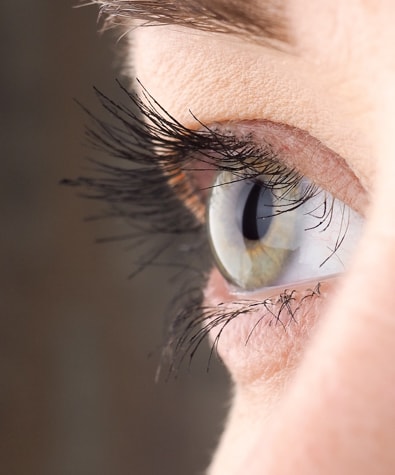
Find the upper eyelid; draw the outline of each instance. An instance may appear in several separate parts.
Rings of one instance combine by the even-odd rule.
[[[274,156],[274,160],[277,160],[290,170],[294,170],[310,179],[316,184],[353,208],[360,214],[364,214],[368,199],[368,194],[345,160],[306,132],[293,127],[264,120],[243,121],[212,124],[206,129],[214,134],[219,133],[218,137],[228,136],[235,140],[236,150],[240,139],[240,150],[245,147],[250,157],[255,152],[260,155],[266,149]],[[229,169],[235,167],[230,158]],[[208,146],[206,155],[210,156],[210,147]],[[226,156],[223,167],[226,169]]]
[[[171,116],[141,85],[141,98],[121,87],[131,102],[129,106],[119,105],[97,91],[100,100],[111,115],[115,116],[122,127],[112,128],[100,122],[102,135],[94,134],[94,140],[98,140],[107,147],[114,149],[114,141],[117,155],[136,162],[149,163],[153,166],[159,166],[166,171],[168,177],[176,177],[181,169],[191,167],[191,160],[198,158],[198,154],[205,151],[210,160],[215,153],[222,153],[223,167],[231,170],[240,165],[256,151],[270,144],[278,156],[288,168],[296,170],[361,213],[366,204],[363,200],[361,205],[353,203],[340,190],[326,189],[338,185],[339,177],[353,184],[358,193],[352,193],[351,199],[367,196],[356,177],[343,159],[312,137],[307,132],[286,125],[263,120],[216,123],[206,126],[195,117],[196,130],[186,127]],[[193,196],[193,188],[185,185],[185,180],[174,180],[178,183],[175,189],[177,196],[185,198]],[[118,147],[119,141],[127,135],[127,147]],[[324,173],[316,173],[313,169],[324,165],[327,167]],[[291,161],[286,161],[287,155],[281,148],[289,148]],[[232,158],[229,154],[229,150],[239,153]],[[328,172],[328,164],[332,164],[330,177]],[[303,164],[300,159],[300,154],[305,154]],[[242,154],[247,151],[246,157]]]
[[[222,146],[222,140],[231,140],[232,144],[226,144],[228,148],[242,149],[243,147],[261,149],[269,145],[277,152],[280,148],[284,149],[285,141],[290,140],[290,152],[288,161],[285,153],[276,153],[280,160],[291,169],[295,169],[301,174],[306,176],[319,186],[331,193],[363,215],[369,200],[368,194],[346,160],[305,131],[289,125],[265,120],[250,120],[228,121],[222,123],[204,124],[190,111],[196,125],[196,129],[188,128],[177,121],[142,87],[143,96],[151,108],[158,108],[158,114],[165,113],[166,119],[175,124],[178,132],[186,138],[186,142],[182,144],[185,152],[189,147],[191,152],[199,152],[203,149],[210,152],[218,151],[214,145]],[[297,144],[303,149],[299,151],[300,156],[294,159]],[[299,158],[302,153],[306,157],[303,161]]]

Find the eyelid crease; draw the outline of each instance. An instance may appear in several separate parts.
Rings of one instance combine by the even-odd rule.
[[[318,186],[346,204],[363,216],[369,202],[369,195],[353,171],[345,160],[307,132],[289,125],[265,120],[258,119],[254,120],[212,124],[209,129],[222,133],[231,132],[235,137],[245,141],[249,141],[258,149],[269,146],[273,154],[281,164],[307,178]]]
[[[179,172],[185,180],[184,190],[178,187],[176,193],[203,225],[206,194],[211,188],[217,171],[228,170],[239,175],[240,179],[254,178],[274,166],[278,167],[276,174],[295,174],[295,181],[304,176],[311,180],[317,187],[321,188],[363,216],[368,203],[368,195],[357,178],[344,159],[326,147],[306,132],[284,124],[279,124],[263,120],[216,123],[206,127],[196,119],[200,128],[192,133],[207,138],[202,144],[202,148],[191,147],[191,162],[184,162],[185,158],[182,153],[179,165]],[[218,148],[218,143],[222,140],[227,141]]]

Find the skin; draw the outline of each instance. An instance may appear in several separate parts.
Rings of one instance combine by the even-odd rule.
[[[134,72],[159,103],[184,124],[195,127],[189,109],[205,124],[243,120],[270,121],[297,128],[308,133],[332,151],[321,159],[328,163],[309,172],[309,178],[325,185],[334,155],[342,157],[352,173],[360,212],[366,217],[365,231],[358,244],[348,271],[338,282],[325,284],[322,299],[304,310],[299,327],[285,336],[283,331],[263,327],[256,332],[250,345],[244,345],[240,335],[246,334],[259,316],[251,316],[246,328],[240,322],[230,326],[220,340],[219,351],[235,383],[233,406],[220,444],[208,471],[208,475],[275,474],[394,474],[395,468],[395,295],[393,288],[395,277],[395,140],[395,3],[391,0],[323,0],[319,2],[304,0],[287,0],[286,10],[295,46],[279,51],[234,38],[165,26],[138,29],[134,34],[132,51]],[[206,293],[208,302],[213,303],[226,297],[236,299],[218,273],[214,270]],[[307,157],[296,154],[295,161],[301,160],[303,168],[308,169]],[[325,187],[331,191],[330,179]]]

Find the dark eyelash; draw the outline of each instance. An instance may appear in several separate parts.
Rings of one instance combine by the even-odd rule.
[[[92,122],[86,131],[87,141],[93,149],[112,157],[113,164],[106,155],[105,161],[96,159],[90,161],[93,166],[93,177],[82,176],[73,180],[62,180],[63,184],[80,187],[82,196],[92,199],[105,201],[108,206],[104,213],[90,218],[122,218],[131,224],[132,232],[99,239],[99,242],[128,240],[135,247],[140,246],[144,251],[129,277],[134,277],[148,266],[165,266],[173,270],[172,278],[179,283],[176,294],[170,307],[171,320],[169,337],[164,347],[164,356],[170,355],[170,369],[176,368],[176,361],[182,361],[184,352],[195,354],[197,348],[212,326],[222,325],[222,329],[236,316],[255,311],[258,305],[270,316],[270,307],[278,303],[278,299],[259,302],[237,302],[237,311],[227,311],[222,308],[202,307],[202,288],[212,265],[204,225],[196,216],[194,208],[183,206],[180,198],[186,202],[195,200],[197,190],[187,185],[182,173],[192,170],[194,159],[212,168],[213,162],[219,171],[231,171],[236,180],[254,179],[263,174],[266,178],[265,185],[275,193],[286,194],[293,187],[298,186],[302,178],[297,172],[282,165],[268,147],[264,149],[255,146],[250,136],[240,138],[206,126],[195,117],[199,130],[193,130],[185,127],[177,121],[141,86],[142,99],[119,84],[120,88],[129,100],[129,106],[113,101],[95,88],[95,92],[110,120],[102,120],[81,105]],[[297,201],[292,201],[280,213],[299,206],[318,193],[317,187],[311,184]],[[323,211],[319,224],[330,225],[332,205],[324,199]],[[286,309],[291,316],[295,311],[291,306],[292,299],[286,293],[279,297],[284,300],[276,322],[281,322],[280,313]],[[147,237],[161,236],[161,240],[146,248]],[[210,316],[210,323],[197,332],[197,324],[208,322]]]
[[[250,331],[245,341],[246,345],[256,328],[264,321],[267,326],[275,326],[280,325],[286,331],[289,325],[298,322],[298,315],[306,300],[310,300],[321,296],[321,284],[317,283],[313,289],[306,290],[302,298],[296,298],[296,290],[285,290],[278,297],[264,300],[241,300],[219,304],[217,307],[203,306],[198,302],[181,311],[171,327],[171,334],[164,351],[172,355],[169,373],[176,372],[184,360],[188,358],[188,364],[190,365],[199,347],[214,328],[220,327],[218,334],[212,343],[207,364],[208,371],[213,354],[217,354],[217,347],[221,334],[234,319],[245,316],[252,313],[259,312],[261,316]],[[286,315],[283,321],[284,312]]]

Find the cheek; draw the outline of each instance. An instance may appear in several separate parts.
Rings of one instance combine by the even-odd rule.
[[[319,290],[313,288],[301,291],[286,291],[280,296],[260,301],[254,294],[254,300],[248,300],[248,294],[236,296],[230,293],[227,284],[217,270],[212,270],[205,294],[205,305],[216,306],[221,316],[221,322],[210,331],[211,342],[217,349],[218,354],[230,373],[233,380],[238,387],[249,386],[260,387],[267,384],[283,385],[297,366],[311,337],[316,323],[324,308],[327,294],[332,291],[335,284],[327,282],[320,285]]]

